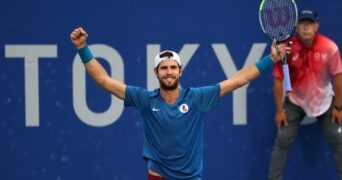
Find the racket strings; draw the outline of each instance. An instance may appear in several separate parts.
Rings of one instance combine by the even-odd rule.
[[[294,30],[297,20],[297,15],[298,17],[296,5],[290,0],[266,0],[263,4],[263,6],[260,12],[259,16],[263,30],[271,39],[275,39],[278,41],[282,41],[286,40],[287,37],[291,36]]]

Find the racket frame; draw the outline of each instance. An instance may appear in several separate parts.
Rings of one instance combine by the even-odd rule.
[[[292,88],[289,74],[289,70],[287,62],[287,55],[284,56],[286,57],[281,57],[282,59],[282,66],[284,77],[284,81],[285,91],[288,92],[292,91]],[[294,0],[291,0],[292,5],[294,6],[295,12],[295,19],[294,24],[292,28],[292,30],[289,35],[285,36],[285,38],[281,40],[277,40],[277,44],[282,43],[286,41],[288,42],[288,45],[295,31],[298,20],[298,11],[297,6]],[[259,21],[261,28],[264,33],[269,39],[273,40],[273,38],[267,33],[263,23],[262,20],[262,14],[264,6],[264,5],[267,0],[266,0],[262,0],[262,1],[259,8]],[[277,48],[278,53],[280,53],[280,51],[277,45],[276,46],[276,50]],[[272,0],[268,0],[269,1],[274,1]],[[275,4],[277,3],[272,2]]]

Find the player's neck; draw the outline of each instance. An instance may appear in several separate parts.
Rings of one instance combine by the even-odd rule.
[[[315,38],[308,38],[306,39],[300,39],[300,40],[302,44],[305,48],[310,49],[312,46],[314,42]]]
[[[160,94],[164,101],[168,104],[172,104],[176,102],[178,98],[180,93],[179,89],[179,85],[177,88],[173,89],[169,90],[171,89],[166,89],[160,88]]]
[[[313,39],[311,40],[307,40],[302,42],[305,48],[311,48],[311,47],[313,43]]]

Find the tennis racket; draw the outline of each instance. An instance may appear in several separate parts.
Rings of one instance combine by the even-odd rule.
[[[276,39],[277,43],[281,43],[287,41],[289,42],[295,30],[298,19],[298,13],[296,4],[294,0],[262,0],[259,10],[259,19],[261,27],[263,31],[271,40]],[[289,70],[287,62],[287,55],[284,56],[286,57],[282,57],[282,66],[284,77],[284,81],[285,91],[288,92],[292,91],[292,88],[289,74]],[[278,52],[281,50],[276,46]]]

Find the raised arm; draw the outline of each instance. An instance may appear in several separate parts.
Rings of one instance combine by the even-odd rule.
[[[124,83],[110,77],[106,71],[103,67],[92,55],[86,43],[86,38],[87,40],[88,35],[85,30],[81,28],[77,28],[70,34],[71,41],[75,46],[78,50],[78,52],[81,58],[88,73],[99,86],[121,99],[125,99],[125,92],[126,86]]]
[[[280,51],[279,53],[275,47],[276,47],[276,43],[277,42],[273,41],[271,47],[271,51],[270,55],[265,57],[252,66],[250,66],[240,70],[231,77],[230,78],[219,83],[221,91],[220,90],[220,95],[221,97],[227,94],[228,93],[233,91],[238,88],[243,86],[251,81],[257,77],[263,72],[268,70],[272,68],[275,62],[277,62],[281,60],[281,56],[285,56],[285,52],[289,52],[291,48],[286,45],[288,44],[282,44],[278,45]]]

